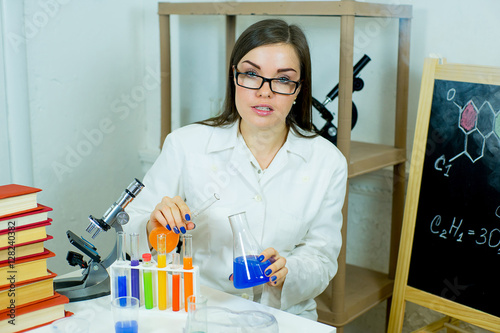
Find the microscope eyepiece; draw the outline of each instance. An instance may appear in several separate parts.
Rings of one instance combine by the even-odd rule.
[[[90,223],[86,230],[90,233],[95,232],[92,236],[93,240],[102,230],[106,231],[109,230],[112,225],[117,221],[121,225],[128,223],[129,218],[128,214],[124,210],[129,203],[137,196],[144,187],[144,185],[139,180],[135,178],[133,182],[124,190],[119,198],[105,213],[102,219],[97,219],[90,215],[89,217]]]
[[[133,182],[127,187],[127,189],[131,195],[135,198],[140,192],[144,186],[136,177]]]

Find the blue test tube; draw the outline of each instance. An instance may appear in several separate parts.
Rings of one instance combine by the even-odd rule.
[[[132,266],[131,273],[131,295],[136,298],[140,300],[140,292],[139,269],[138,270],[139,263],[139,233],[131,233],[130,236],[131,266]]]
[[[121,266],[126,266],[126,233],[120,230],[117,234],[117,263]],[[117,287],[118,293],[117,297],[127,296],[127,270],[125,267],[118,269],[118,274],[116,284],[117,282]]]

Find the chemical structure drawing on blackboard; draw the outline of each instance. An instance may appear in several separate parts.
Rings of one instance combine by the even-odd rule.
[[[439,157],[435,163],[435,168],[440,171],[445,171],[444,176],[449,177],[449,172],[452,166],[451,162],[463,155],[469,158],[473,164],[484,156],[485,145],[487,140],[495,140],[497,146],[500,146],[500,110],[495,112],[490,102],[486,101],[478,108],[471,98],[464,107],[455,101],[456,89],[452,88],[447,91],[446,99],[454,104],[458,109],[458,120],[456,123],[459,129],[463,134],[464,139],[463,150],[451,158],[447,160],[444,155]]]
[[[448,190],[443,192],[446,196],[458,195],[461,189],[465,193],[457,199],[467,205],[471,204],[473,198],[481,201],[471,207],[485,207],[487,199],[480,199],[486,192],[486,184],[498,190],[498,182],[497,177],[500,148],[500,126],[499,89],[487,90],[485,85],[474,84],[476,91],[472,90],[470,85],[441,81],[437,81],[435,86],[434,113],[428,140],[440,146],[428,146],[428,150],[437,157],[434,162],[434,169],[446,179],[438,186],[443,189],[449,186]],[[476,245],[495,249],[496,253],[500,255],[500,226],[493,221],[492,225],[480,227],[470,223],[478,219],[465,219],[449,213],[456,212],[456,208],[451,207],[446,218],[439,213],[435,213],[430,221],[430,232],[442,239],[452,239],[459,243],[472,239]],[[489,199],[492,205],[487,211],[483,210],[482,217],[487,220],[500,222],[500,207],[490,194]],[[481,186],[478,184],[484,176],[492,179]],[[490,214],[493,207],[495,208],[494,215]],[[455,188],[455,182],[462,184]],[[471,191],[476,188],[475,192]]]
[[[500,263],[500,68],[451,64],[437,59],[427,58],[424,65],[422,84],[406,202],[389,326],[388,332],[401,332],[406,301],[418,304],[435,311],[494,332],[500,332],[500,292],[498,274]]]
[[[490,279],[492,265],[498,265],[500,258],[500,85],[453,81],[434,79],[432,100],[426,137],[426,148],[419,194],[411,262],[409,285],[443,297],[448,295],[442,290],[448,290],[445,281],[455,281],[459,284],[467,287],[467,291],[461,290],[455,301],[466,303],[476,295],[485,295],[489,286],[497,284]],[[431,283],[421,279],[418,273],[430,269],[438,278]],[[478,304],[474,303],[474,308],[500,315],[499,309],[493,307],[493,312],[478,299]],[[484,277],[478,278],[476,273]]]

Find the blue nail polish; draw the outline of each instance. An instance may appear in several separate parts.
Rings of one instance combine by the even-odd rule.
[[[179,234],[179,229],[176,227],[174,227],[173,231],[177,234]]]
[[[277,279],[276,275],[275,277],[274,275],[271,279],[271,281],[276,281]]]
[[[171,231],[171,227],[167,224],[166,226],[167,230]]]
[[[196,224],[193,223],[193,227],[192,229],[193,231],[196,227]]]
[[[180,230],[184,235],[186,232],[186,231],[185,227],[181,227]]]
[[[190,215],[188,214],[185,215],[185,220],[188,221],[192,220],[191,219]]]
[[[228,278],[228,280],[231,280],[231,278],[233,274],[230,274]]]
[[[271,269],[267,269],[265,272],[265,275],[268,276],[272,273]]]
[[[258,260],[262,262],[264,260],[264,256],[262,255],[261,254],[258,258]]]

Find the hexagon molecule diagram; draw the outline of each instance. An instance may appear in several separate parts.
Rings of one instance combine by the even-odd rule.
[[[472,101],[469,101],[465,107],[463,109],[460,115],[460,126],[465,133],[467,134],[471,132],[476,126],[477,121],[479,112]]]
[[[492,132],[494,128],[495,117],[495,113],[490,104],[491,103],[485,102],[481,107],[479,110],[479,115],[477,125],[477,129],[481,132],[484,137],[487,137],[492,134]]]
[[[477,130],[472,130],[466,137],[465,151],[466,155],[470,158],[472,162],[475,162],[482,157],[484,153],[485,139],[483,135]]]
[[[449,160],[450,162],[464,154],[474,163],[482,157],[483,157],[486,139],[493,135],[496,139],[500,141],[500,111],[495,113],[490,103],[486,101],[478,110],[472,99],[463,107],[460,106],[454,102],[454,103],[460,110],[460,115],[458,124],[460,128],[465,134],[464,151]],[[453,100],[455,92],[453,88],[448,93],[448,100]]]

